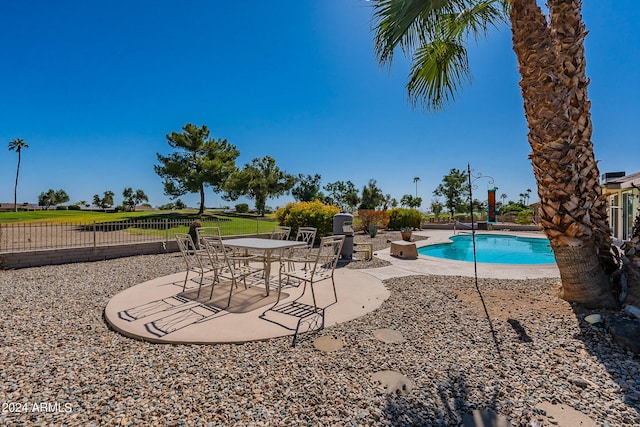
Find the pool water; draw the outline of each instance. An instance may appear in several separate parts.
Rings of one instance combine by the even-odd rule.
[[[530,238],[505,235],[475,234],[477,262],[505,264],[546,264],[555,263],[555,257],[547,239],[541,238]],[[473,249],[472,236],[468,234],[451,236],[452,243],[445,243],[425,246],[417,249],[419,254],[454,260],[473,262]]]

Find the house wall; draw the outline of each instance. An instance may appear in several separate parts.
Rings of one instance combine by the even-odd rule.
[[[614,237],[622,241],[626,240],[630,238],[631,232],[640,201],[640,191],[635,188],[622,188],[620,189],[606,189],[608,206],[609,206],[609,222]]]

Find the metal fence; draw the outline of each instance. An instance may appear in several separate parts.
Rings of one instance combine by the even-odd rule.
[[[173,240],[175,233],[187,233],[192,220],[181,219],[161,219],[159,220],[94,222],[76,223],[55,223],[51,222],[35,223],[0,224],[0,253],[28,251],[43,249],[55,249],[77,247],[93,247],[123,244]],[[202,227],[215,226],[220,227],[221,235],[256,234],[270,232],[277,223],[272,221],[256,219],[233,218],[235,219],[201,220]]]

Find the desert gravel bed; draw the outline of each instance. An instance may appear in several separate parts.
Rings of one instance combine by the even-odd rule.
[[[106,328],[101,312],[112,295],[142,281],[182,270],[181,258],[174,254],[135,257],[101,262],[0,271],[0,395],[3,406],[0,425],[126,425],[353,426],[460,425],[462,414],[475,408],[488,408],[510,419],[513,425],[529,426],[538,419],[544,426],[550,421],[535,407],[545,400],[561,403],[582,411],[602,426],[640,425],[640,360],[616,346],[602,329],[588,325],[570,306],[554,297],[555,280],[515,281],[482,280],[479,284],[492,323],[488,321],[472,279],[456,277],[416,276],[387,280],[391,296],[380,309],[361,318],[304,336],[294,349],[289,338],[234,345],[189,346],[157,345],[128,339]],[[413,381],[414,388],[404,394],[388,393],[370,376],[380,370],[397,370]],[[328,354],[314,349],[312,338],[327,334],[343,340],[345,348]],[[378,328],[391,328],[401,333],[406,341],[393,345],[376,340],[372,333]]]

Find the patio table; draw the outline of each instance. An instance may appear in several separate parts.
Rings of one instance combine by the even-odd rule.
[[[306,242],[302,241],[278,240],[274,239],[252,238],[238,238],[234,239],[223,239],[223,243],[225,247],[240,249],[262,251],[264,252],[265,285],[267,297],[269,295],[270,289],[269,285],[271,264],[271,256],[274,251],[296,247],[307,246]]]

